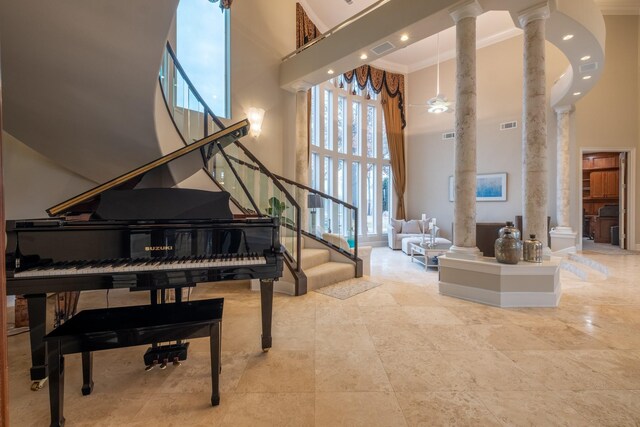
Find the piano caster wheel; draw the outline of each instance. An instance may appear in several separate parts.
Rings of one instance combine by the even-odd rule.
[[[177,367],[177,366],[181,366],[181,362],[179,361],[178,357],[175,357],[173,360],[173,365]]]
[[[155,368],[155,367],[158,363],[157,359],[156,361],[155,359],[151,364],[145,367],[145,371],[147,371],[147,372]]]
[[[264,348],[262,349],[263,353],[265,353],[269,352],[270,348]]]
[[[33,381],[31,385],[31,391],[37,391],[41,390],[44,386],[44,385],[48,378],[44,378],[44,379]]]
[[[166,369],[168,363],[168,359],[163,359],[163,361],[161,365],[160,364],[160,369],[162,370]]]

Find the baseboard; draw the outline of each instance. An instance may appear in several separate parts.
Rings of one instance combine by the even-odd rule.
[[[526,307],[557,307],[561,296],[559,283],[555,288],[554,292],[499,292],[467,286],[444,282],[439,282],[439,292],[444,295],[450,296],[474,302],[503,308]]]

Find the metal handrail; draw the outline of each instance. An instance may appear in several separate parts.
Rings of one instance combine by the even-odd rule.
[[[294,207],[296,222],[296,255],[295,266],[296,272],[301,272],[301,212],[300,207],[293,197],[276,177],[239,141],[235,139],[232,143],[237,145],[251,160],[257,164],[261,172],[270,178],[273,183],[283,194],[290,205]],[[206,137],[209,133],[207,115],[210,116],[217,126],[221,129],[227,128],[212,111],[198,92],[179,62],[168,40],[166,44],[166,49],[173,62],[174,66],[178,71],[190,90],[204,109],[204,132]],[[237,173],[231,164],[223,149],[222,151],[223,157],[227,162],[253,206],[257,209],[258,215],[260,211],[247,188],[238,177]],[[186,143],[172,115],[172,120],[184,142]],[[169,103],[163,90],[161,91],[168,109]],[[160,82],[161,90],[163,88],[162,82]],[[205,165],[208,160],[205,155]]]
[[[253,162],[257,164],[261,171],[271,179],[276,187],[283,193],[289,202],[294,208],[297,226],[295,230],[297,243],[296,246],[296,271],[301,271],[301,241],[302,237],[301,232],[301,210],[299,205],[294,198],[282,184],[278,179],[276,175],[272,173],[239,141],[236,139],[235,143]]]
[[[167,51],[171,57],[176,68],[180,72],[181,76],[185,81],[197,99],[202,105],[205,110],[205,113],[212,117],[212,119],[220,128],[224,129],[226,127],[224,125],[208,106],[195,87],[189,78],[179,62],[169,42],[167,40],[166,47]],[[205,128],[208,132],[206,125],[207,121],[205,116]]]
[[[328,199],[336,203],[344,206],[349,209],[353,210],[355,212],[354,229],[354,258],[357,258],[358,249],[358,208],[355,206],[320,191],[314,189],[305,185],[279,175],[275,174],[276,178],[285,182],[289,184],[305,190],[314,194],[320,195],[323,198]]]
[[[287,183],[298,187],[308,191],[312,193],[317,194],[324,198],[328,199],[336,203],[344,206],[348,208],[353,210],[357,210],[358,208],[348,203],[334,197],[330,195],[317,190],[282,176],[274,174],[275,177]]]

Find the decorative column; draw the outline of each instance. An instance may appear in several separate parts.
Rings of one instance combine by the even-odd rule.
[[[308,145],[309,142],[308,137],[308,94],[306,89],[296,91],[296,117],[295,130],[296,134],[295,145],[295,181],[304,185],[308,185],[309,160]]]
[[[309,180],[309,121],[308,112],[309,104],[307,87],[301,87],[296,92],[296,98],[295,147],[295,181],[300,184],[308,186]],[[296,187],[296,193],[294,196],[301,210],[302,229],[308,230],[307,198],[306,191]]]
[[[570,161],[570,123],[571,115],[574,110],[573,105],[555,107],[557,122],[557,164],[556,197],[557,226],[550,231],[551,241],[551,250],[554,252],[562,251],[567,253],[576,251],[576,233],[572,229],[570,223],[570,175],[569,171]]]
[[[477,171],[476,158],[476,27],[476,17],[483,12],[477,1],[470,1],[449,12],[456,25],[456,97],[455,120],[455,168],[454,172],[455,190],[454,215],[454,244],[450,250],[450,256],[458,258],[475,258],[482,255],[476,246],[476,175]]]
[[[520,25],[524,31],[524,83],[523,106],[523,147],[522,151],[523,175],[523,238],[527,238],[531,234],[535,234],[538,240],[542,242],[545,253],[549,254],[548,241],[547,219],[548,201],[548,171],[546,123],[546,107],[547,109],[545,70],[545,19],[550,15],[548,6],[545,1],[544,4],[527,10],[520,14],[519,19]]]

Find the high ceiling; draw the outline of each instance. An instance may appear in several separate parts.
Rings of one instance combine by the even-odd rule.
[[[309,16],[323,33],[329,30],[372,5],[381,0],[351,0],[351,5],[345,0],[299,0]],[[399,72],[408,73],[429,66],[434,65],[437,61],[437,36],[433,36],[414,43],[403,49],[396,51],[373,63],[383,68]],[[479,16],[477,22],[477,39],[478,47],[483,47],[520,34],[521,30],[516,28],[508,12],[492,11]],[[594,0],[605,14],[640,14],[640,0]],[[441,61],[453,58],[455,54],[455,26],[440,32],[439,52]]]

